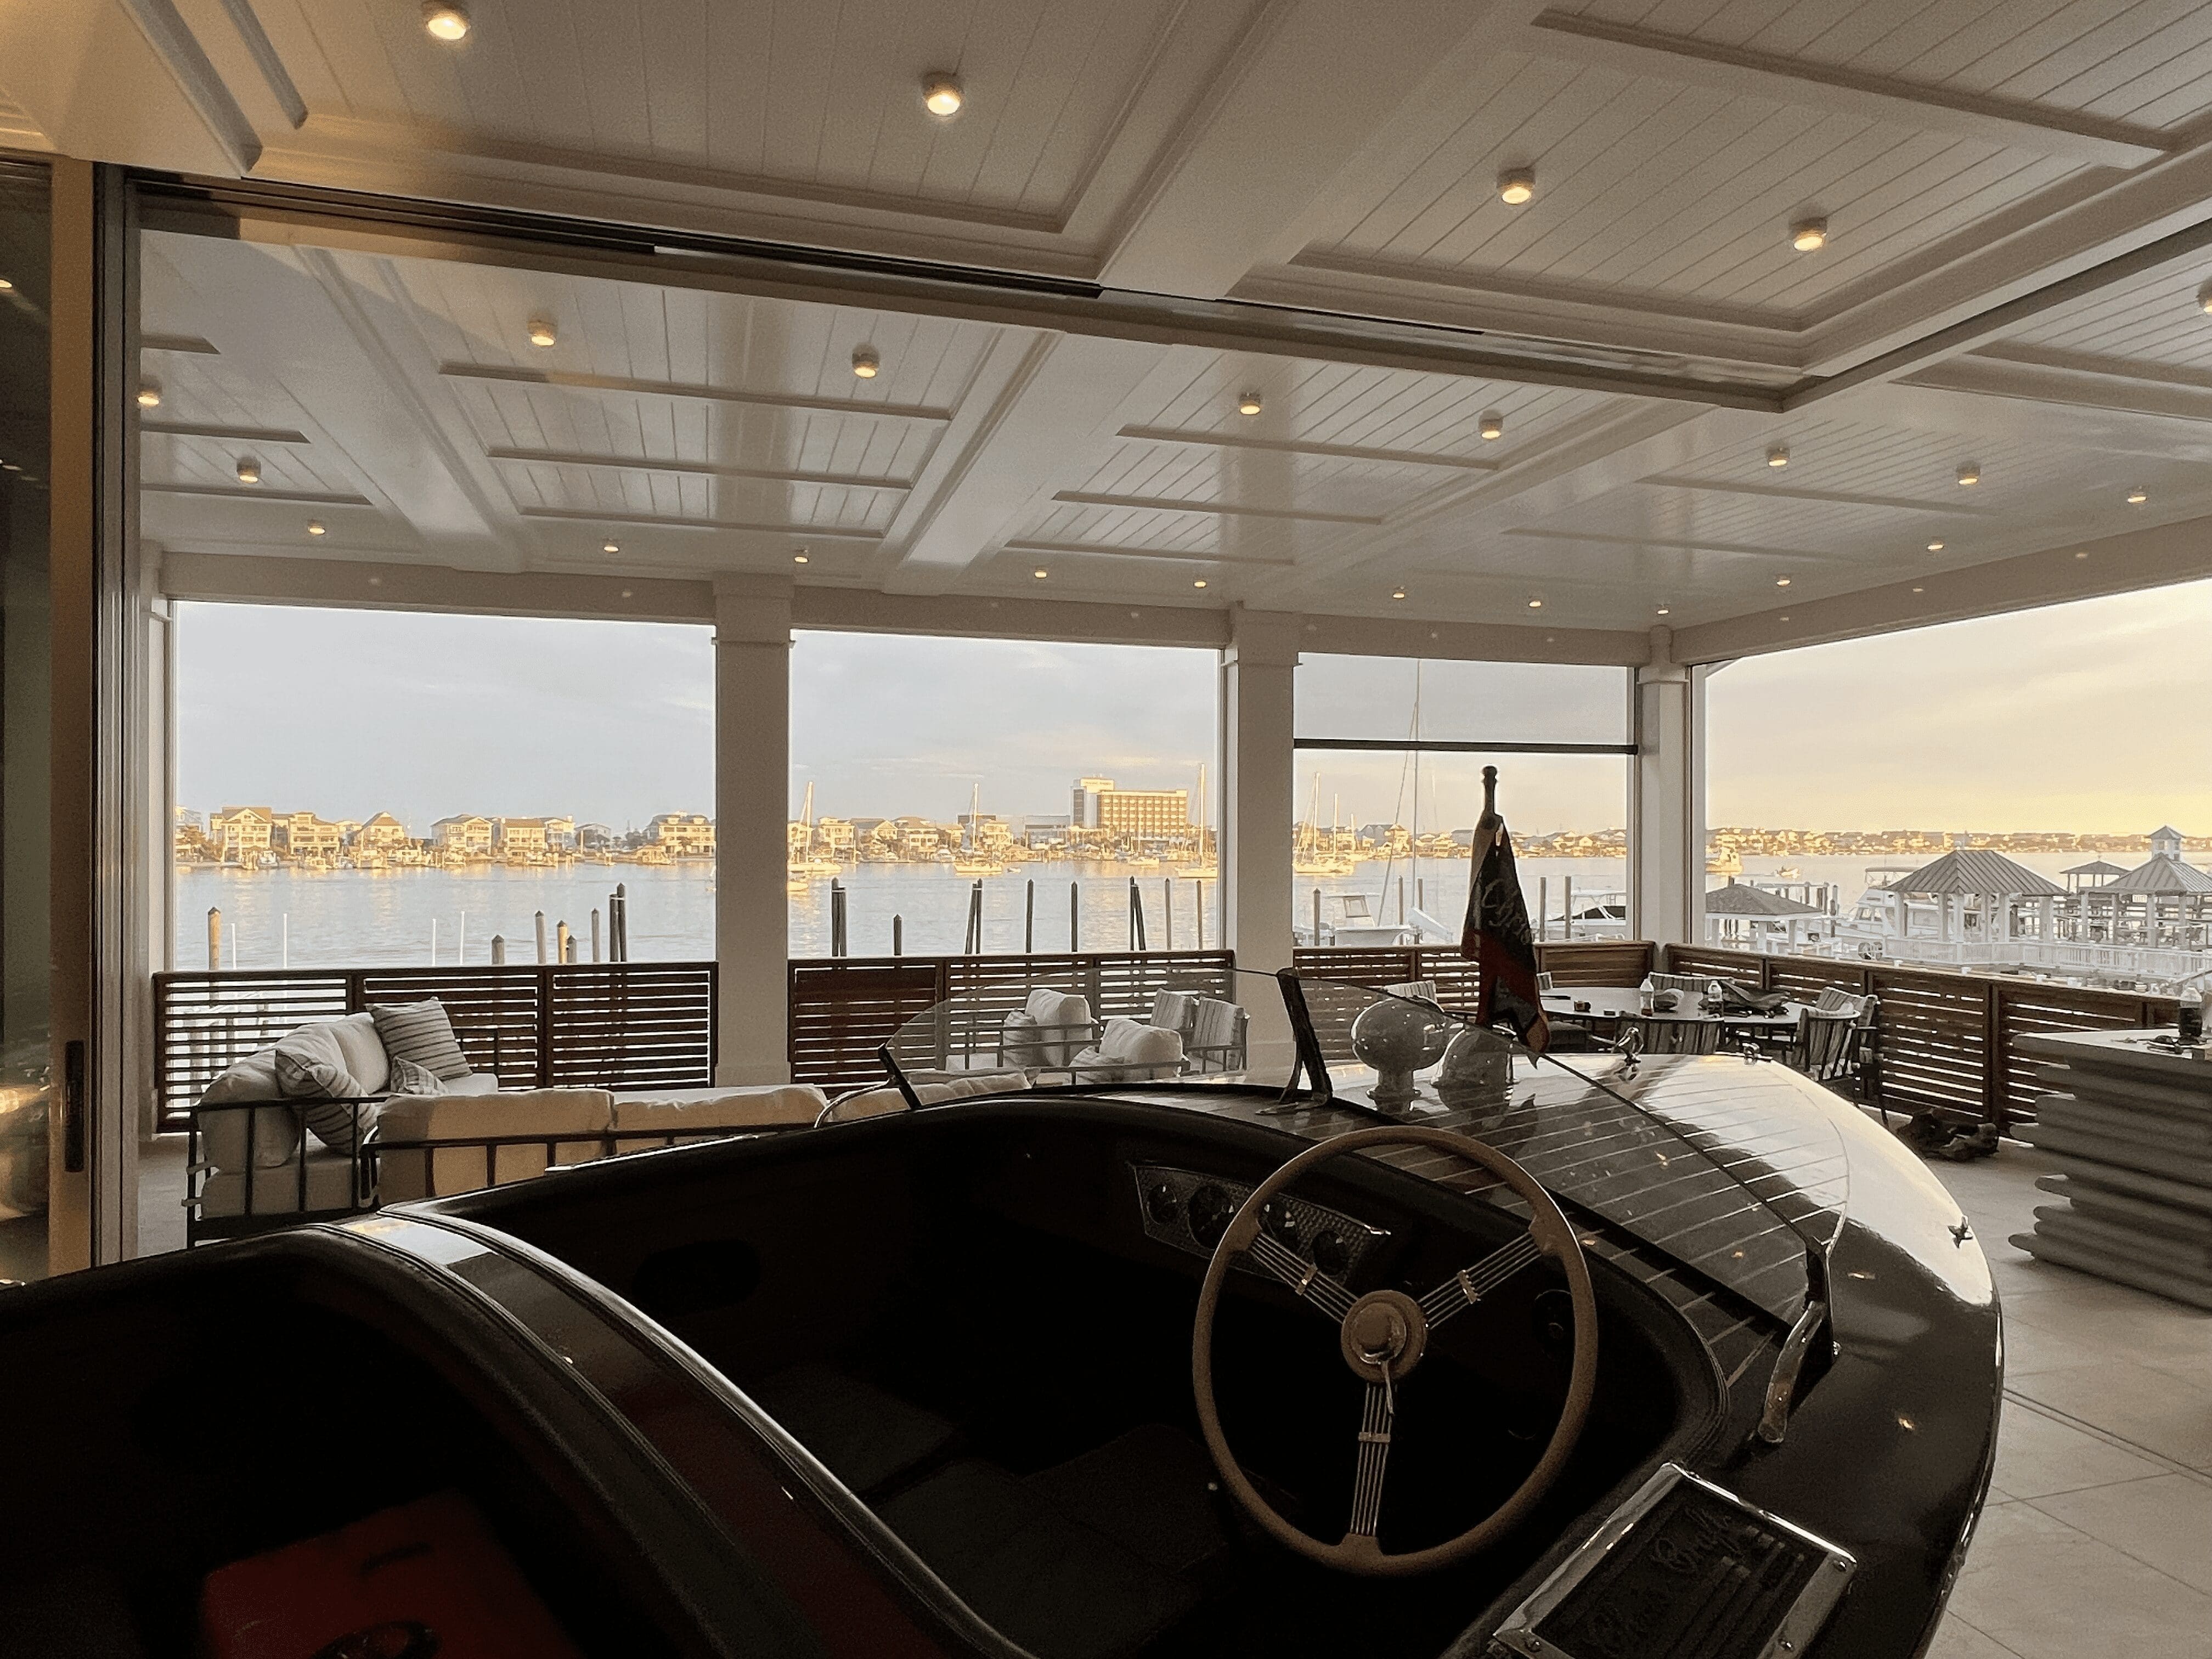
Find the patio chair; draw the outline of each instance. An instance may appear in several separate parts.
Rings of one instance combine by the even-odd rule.
[[[1704,975],[1654,972],[1650,976],[1653,988],[1659,991],[1670,990],[1687,994],[1694,997],[1702,995],[1711,976]]]
[[[1641,1039],[1641,1054],[1649,1056],[1668,1054],[1703,1055],[1718,1053],[1723,1033],[1722,1025],[1715,1020],[1648,1019],[1625,1015],[1620,1023],[1621,1030],[1636,1030]]]
[[[1838,993],[1848,1006],[1825,1011],[1816,1005],[1804,1011],[1786,1063],[1807,1077],[1860,1105],[1876,1110],[1887,1123],[1880,1093],[1878,999],[1871,994],[1859,999]]]

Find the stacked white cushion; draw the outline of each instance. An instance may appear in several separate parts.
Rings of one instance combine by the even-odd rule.
[[[550,1165],[546,1141],[553,1142],[552,1163],[569,1165],[604,1156],[614,1117],[613,1095],[604,1089],[552,1088],[500,1093],[464,1090],[449,1084],[447,1092],[434,1096],[395,1096],[386,1103],[379,1127],[378,1142],[475,1142],[506,1137],[532,1137],[528,1142],[490,1149],[490,1185],[541,1176]],[[487,1185],[487,1149],[478,1144],[381,1152],[378,1159],[380,1199],[388,1204],[472,1191]]]
[[[1078,1080],[1106,1082],[1146,1080],[1172,1078],[1179,1074],[1183,1056],[1182,1038],[1178,1032],[1120,1017],[1108,1019],[1098,1045],[1077,1055],[1073,1064]]]
[[[810,1084],[659,1091],[647,1097],[617,1097],[612,1110],[615,1130],[641,1132],[641,1138],[617,1139],[616,1151],[627,1152],[663,1145],[666,1136],[713,1138],[737,1132],[811,1126],[828,1103],[824,1092]]]
[[[1092,1018],[1089,1002],[1081,994],[1040,987],[1031,991],[1022,1011],[1009,1017],[1003,1064],[1027,1066],[1065,1066],[1083,1046]],[[1015,1032],[1035,1032],[1033,1037],[1014,1037]]]
[[[924,1107],[970,1096],[1018,1091],[1029,1086],[1029,1078],[1020,1072],[970,1073],[914,1084],[915,1095]],[[884,1085],[841,1096],[819,1120],[824,1122],[844,1122],[908,1109],[905,1097],[896,1086]]]

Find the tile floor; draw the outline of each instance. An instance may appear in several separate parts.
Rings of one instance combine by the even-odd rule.
[[[2008,1240],[2030,1229],[2036,1204],[2057,1202],[2033,1186],[2047,1167],[2032,1149],[2007,1143],[1994,1158],[1968,1165],[1932,1165],[1972,1218],[2002,1294],[2007,1345],[2006,1397],[1990,1498],[1930,1659],[2212,1659],[2212,1315],[2034,1260]]]

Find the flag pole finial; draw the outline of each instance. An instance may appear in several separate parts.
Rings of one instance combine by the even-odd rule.
[[[1484,813],[1486,817],[1492,815],[1496,812],[1496,794],[1498,771],[1496,766],[1485,766],[1482,775],[1485,795]]]

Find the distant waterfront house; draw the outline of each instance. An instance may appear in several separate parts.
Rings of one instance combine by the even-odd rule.
[[[713,855],[715,845],[713,821],[702,813],[665,813],[656,815],[647,824],[650,842],[672,857],[702,857]]]
[[[616,849],[619,838],[609,825],[597,823],[587,823],[576,826],[574,832],[574,844],[577,850],[590,853],[605,853]]]
[[[355,837],[355,844],[359,849],[387,852],[395,851],[406,847],[410,838],[405,826],[390,813],[380,811],[362,824]]]
[[[301,811],[276,816],[270,827],[271,845],[291,860],[335,854],[344,843],[343,828],[335,822],[324,820],[312,811]]]
[[[432,827],[431,844],[434,851],[463,857],[489,858],[494,846],[494,823],[490,818],[476,815],[456,815],[437,820]]]
[[[852,821],[838,818],[824,817],[818,820],[815,827],[821,845],[833,854],[841,857],[851,856],[855,848],[855,825]]]
[[[218,857],[224,862],[243,862],[270,851],[276,815],[270,807],[250,806],[224,806],[209,819],[208,837]]]
[[[548,847],[547,820],[538,817],[501,817],[493,821],[494,845],[502,857],[525,857],[544,854]]]
[[[573,817],[563,816],[549,817],[544,820],[545,846],[550,852],[572,852],[576,849],[577,827]]]

